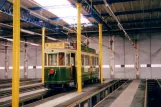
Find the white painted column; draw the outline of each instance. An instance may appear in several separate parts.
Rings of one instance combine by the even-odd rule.
[[[135,61],[136,75],[136,79],[139,79],[140,78],[139,65],[139,48],[138,39],[139,38],[135,39]]]
[[[5,77],[7,80],[8,76],[9,67],[8,56],[8,51],[7,40],[5,43]]]
[[[27,44],[25,42],[24,47],[24,78],[27,78],[28,76],[28,64],[27,51]]]
[[[110,67],[110,72],[111,78],[114,78],[115,65],[114,56],[114,36],[110,37],[109,38],[110,52],[110,64],[109,69]]]

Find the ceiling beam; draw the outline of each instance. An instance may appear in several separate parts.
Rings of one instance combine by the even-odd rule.
[[[129,11],[115,12],[116,17],[117,16],[119,15],[132,14],[145,13],[159,12],[161,12],[161,8],[156,8],[152,9],[138,10]]]
[[[152,22],[157,22],[157,21],[161,22],[161,18],[155,18],[151,19],[146,19],[142,20],[144,19],[132,20],[124,21],[120,21],[121,24],[126,24],[135,23],[139,23],[143,22],[147,23]],[[108,22],[108,24],[112,25],[113,24],[118,24],[115,22]]]
[[[161,12],[161,8],[154,8],[156,9],[151,9],[139,10],[127,11],[115,12],[113,13],[117,16],[122,15],[132,14],[145,13],[150,13],[157,12]],[[103,13],[100,15],[105,16],[109,16],[109,14],[107,13]]]
[[[122,15],[133,14],[146,13],[160,12],[161,12],[161,8],[156,8],[154,9],[145,9],[144,11],[142,10],[137,10],[129,11],[115,12],[113,13],[117,16]],[[65,17],[54,17],[49,19],[54,20],[60,20]],[[87,18],[93,17],[91,15],[87,14],[85,15],[83,16]],[[107,13],[102,13],[101,16],[109,16],[109,14]],[[68,18],[72,18],[75,16],[69,16],[71,17],[66,17]],[[94,16],[97,14],[93,14]]]
[[[2,8],[6,1],[7,0],[1,0],[0,5],[0,10]]]
[[[32,15],[30,11],[26,9],[22,8],[21,9],[21,21],[27,22],[36,26],[42,27],[46,27],[46,29],[47,29],[54,32],[59,32],[61,31],[56,29],[55,30],[56,26],[50,23],[49,22],[42,19],[36,16]],[[13,9],[12,10],[13,5],[13,3],[6,1],[5,2],[2,7],[1,10],[2,13],[10,16],[13,17],[13,15],[12,11]],[[10,6],[5,6],[5,4],[9,5]]]
[[[109,30],[111,30],[111,28],[108,24],[104,19],[102,19],[101,15],[93,5],[91,5],[91,1],[89,0],[85,0],[82,2],[87,4],[87,6],[82,6],[83,9],[92,17],[98,22],[96,23],[102,23],[104,27],[105,27]]]
[[[120,22],[121,24],[125,24],[138,23],[145,22],[143,23],[156,22],[161,22],[161,18],[153,18],[151,19],[146,19],[142,20],[142,19],[135,20],[121,21]],[[40,27],[25,27],[27,28],[23,28],[26,29],[30,30],[35,29],[40,29]],[[0,22],[1,23],[3,23],[8,24],[13,22],[11,21],[4,21]],[[109,25],[118,24],[115,22],[108,22]],[[63,26],[70,27],[74,27],[71,25],[65,25]],[[98,25],[96,23],[92,23],[94,25]],[[82,25],[83,25],[83,24],[82,23]]]

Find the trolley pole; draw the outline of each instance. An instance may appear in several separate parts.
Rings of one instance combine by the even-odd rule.
[[[42,31],[42,83],[44,83],[44,67],[45,61],[44,63],[45,59],[44,61],[44,55],[45,41],[45,28],[43,26]]]
[[[103,83],[103,79],[102,66],[102,25],[103,24],[99,23],[99,63],[100,75],[100,79],[101,85]]]
[[[76,51],[77,56],[76,54],[77,60],[77,86],[78,84],[77,88],[77,92],[82,92],[82,79],[81,64],[82,64],[81,61],[81,8],[82,4],[81,3],[77,3],[77,53]]]
[[[20,67],[19,69],[20,65],[20,0],[14,0],[13,5],[13,42],[12,57],[12,63],[13,67],[12,76],[12,107],[19,107],[19,88],[20,72]]]

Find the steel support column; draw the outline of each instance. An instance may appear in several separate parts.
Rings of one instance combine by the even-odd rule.
[[[80,3],[75,4],[77,5],[77,50],[76,55],[77,53],[76,58],[77,56],[76,62],[77,60],[77,86],[78,84],[77,88],[77,92],[82,92],[82,73],[81,68],[82,64],[81,66],[82,62],[81,64],[81,8],[82,4]]]
[[[12,61],[13,66],[12,75],[12,107],[19,107],[19,88],[20,72],[20,67],[19,69],[20,65],[20,0],[14,0],[13,5],[13,47],[12,51],[13,51],[12,59],[13,63]]]
[[[102,85],[103,82],[103,78],[102,65],[102,24],[99,24],[99,61],[100,75],[100,81]]]
[[[42,83],[44,83],[44,66],[45,62],[43,61],[45,61],[44,57],[45,59],[44,55],[45,41],[45,28],[43,26],[42,31]]]

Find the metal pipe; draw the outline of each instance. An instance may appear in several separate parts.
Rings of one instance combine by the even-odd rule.
[[[41,45],[37,44],[25,41],[21,41],[19,42],[29,44],[35,46],[39,46]],[[13,42],[13,39],[11,39],[3,37],[0,36],[0,39],[3,39],[8,41]]]
[[[105,8],[108,13],[117,21],[118,25],[118,26],[120,29],[121,30],[124,32],[125,36],[126,37],[127,37],[129,41],[130,41],[133,46],[135,46],[133,42],[123,27],[114,13],[109,5],[106,0],[103,0],[105,5],[107,8]]]
[[[75,4],[77,5],[77,50],[76,54],[78,55],[76,55],[77,59],[77,83],[78,87],[77,88],[77,92],[82,92],[82,74],[81,71],[82,73],[81,66],[82,66],[81,63],[82,65],[81,60],[82,62],[81,57],[81,10],[82,4],[80,3]]]
[[[13,7],[13,46],[12,59],[13,63],[12,61],[13,66],[12,75],[12,107],[19,107],[19,88],[20,72],[20,68],[19,70],[20,62],[20,0],[14,0]]]
[[[20,31],[24,33],[26,33],[32,35],[37,35],[41,36],[42,34],[31,31],[27,30],[21,28]],[[58,41],[56,40],[60,41],[62,41],[55,38],[47,36],[46,36],[49,40]],[[6,24],[2,23],[0,23],[0,25],[5,26],[10,28],[14,28],[12,27],[14,26]]]
[[[102,65],[102,52],[103,54],[102,47],[102,24],[99,24],[99,64],[100,76],[101,85],[103,82],[103,78]]]

